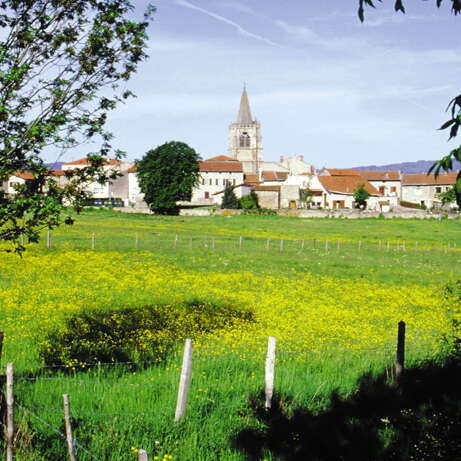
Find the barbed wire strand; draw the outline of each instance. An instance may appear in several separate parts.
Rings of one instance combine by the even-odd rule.
[[[28,409],[29,408],[23,406],[16,402],[15,401],[15,405],[20,408],[39,421],[44,425],[52,430],[62,438],[67,441],[67,436],[61,432],[61,431],[45,421],[33,412]],[[97,461],[101,461],[101,460],[84,447],[74,438],[73,442],[76,447],[88,455],[93,459]]]

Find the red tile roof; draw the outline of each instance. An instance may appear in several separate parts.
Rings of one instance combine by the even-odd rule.
[[[440,173],[436,180],[434,174],[429,175],[425,174],[403,174],[402,185],[447,185],[456,184],[458,172],[451,172],[449,173]]]
[[[34,179],[34,175],[32,173],[26,172],[15,171],[14,174],[14,176],[18,177],[25,180],[32,180]]]
[[[332,176],[359,176],[360,172],[356,170],[348,169],[333,169],[327,168],[329,169],[324,169]]]
[[[257,174],[245,174],[244,177],[244,184],[247,185],[256,185],[261,183],[261,181],[259,179],[259,175]]]
[[[253,188],[256,191],[273,191],[280,192],[280,186],[274,185],[258,185]]]
[[[400,181],[401,176],[399,171],[358,171],[358,173],[366,179],[370,181],[370,180],[381,181]]]
[[[63,164],[64,166],[71,165],[88,165],[88,160],[87,158],[83,158],[78,160],[69,162]],[[111,159],[105,159],[105,160],[104,164],[113,166],[114,165],[120,165],[121,161],[117,159],[109,158]]]
[[[133,166],[126,171],[129,173],[136,173],[137,171],[137,165],[135,165]]]
[[[215,157],[214,157],[204,160],[207,161],[234,161],[236,162],[239,161],[235,159],[224,155],[220,155]]]
[[[226,160],[216,160],[210,159],[199,163],[200,171],[207,172],[243,172],[243,167],[242,163],[234,159]]]
[[[285,181],[288,177],[288,172],[272,171],[262,171],[262,177],[263,181]]]
[[[319,176],[318,179],[328,192],[336,192],[338,193],[352,195],[359,185],[362,184],[364,185],[366,191],[373,195],[381,195],[375,187],[371,185],[368,181],[359,175],[355,176]]]

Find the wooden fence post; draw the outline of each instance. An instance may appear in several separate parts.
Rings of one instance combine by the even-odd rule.
[[[454,250],[456,253],[456,242],[454,242]]]
[[[176,410],[175,417],[175,423],[184,418],[186,410],[187,400],[190,387],[191,376],[192,370],[192,339],[186,339],[181,372]]]
[[[338,239],[337,246],[337,250],[340,250],[340,242]]]
[[[6,370],[6,382],[7,390],[6,388],[7,396],[6,395],[7,403],[7,436],[6,459],[8,461],[13,461],[13,453],[14,431],[14,378],[13,363],[8,363]]]
[[[328,252],[328,240],[326,240],[325,247],[325,251]]]
[[[49,230],[47,233],[47,248],[51,248],[51,233]]]
[[[305,242],[303,238],[301,246],[301,250],[305,250],[304,249]]]
[[[270,409],[272,404],[272,400],[274,388],[275,368],[276,344],[276,337],[269,337],[268,342],[267,355],[266,359],[265,372],[265,397],[266,395],[265,408]]]
[[[400,242],[398,239],[397,244],[397,251],[399,251],[400,247]]]
[[[267,238],[266,249],[268,252],[270,248],[270,238]]]
[[[428,248],[428,244],[426,240],[425,242],[425,249],[427,252]]]
[[[138,240],[138,235],[136,232],[135,243],[135,248],[138,249],[139,239]]]
[[[358,249],[359,253],[361,250],[362,242],[363,241],[359,240]]]
[[[447,247],[447,252],[451,251],[450,250],[450,242],[448,242]]]
[[[280,252],[284,251],[283,250],[283,246],[284,242],[282,238],[280,241]]]
[[[403,251],[406,251],[405,240],[403,240],[403,244],[402,247]]]
[[[416,241],[415,248],[416,251],[418,251],[418,241]]]
[[[215,239],[213,235],[212,240],[212,249],[215,249]]]
[[[142,449],[139,449],[138,452],[138,461],[148,461],[148,456],[146,451]]]
[[[395,377],[395,381],[397,385],[399,385],[401,377],[403,373],[404,367],[405,345],[405,322],[401,321],[398,325],[398,331],[397,354],[396,364]]]
[[[1,363],[2,352],[4,336],[4,331],[2,330],[0,330],[0,361]]]
[[[95,249],[95,234],[93,231],[92,235],[91,248],[94,249]]]
[[[387,251],[390,251],[390,243],[391,242],[387,241]]]
[[[69,398],[68,394],[63,394],[64,413],[66,433],[67,442],[70,461],[76,461],[76,456],[75,452],[74,441],[72,437],[72,431],[70,417],[70,409]]]
[[[190,237],[189,246],[191,250],[193,246],[192,237]]]

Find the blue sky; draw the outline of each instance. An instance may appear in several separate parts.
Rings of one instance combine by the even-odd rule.
[[[261,123],[265,160],[276,160],[282,155],[303,154],[305,159],[316,167],[345,167],[439,158],[456,146],[454,142],[447,143],[447,133],[436,130],[447,118],[444,110],[450,99],[461,91],[461,41],[459,37],[461,18],[451,15],[448,0],[438,11],[434,1],[407,0],[407,14],[394,13],[392,0],[384,0],[375,10],[367,9],[365,25],[358,21],[356,0],[295,0],[284,2],[272,0],[157,0],[154,21],[150,29],[149,58],[128,85],[139,96],[111,114],[108,126],[116,136],[114,145],[126,151],[130,160],[141,157],[149,149],[171,140],[187,142],[205,158],[227,153],[228,125],[236,119],[242,88],[246,82],[252,113]],[[66,158],[84,156],[73,151]],[[136,1],[140,10],[144,2]]]

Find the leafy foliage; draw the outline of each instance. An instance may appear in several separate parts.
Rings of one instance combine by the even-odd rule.
[[[81,313],[67,319],[65,327],[51,332],[40,350],[40,354],[47,365],[55,365],[84,368],[90,363],[118,361],[155,360],[162,361],[174,345],[179,341],[208,333],[214,330],[232,326],[238,318],[248,322],[252,320],[252,312],[228,306],[211,304],[195,300],[191,302],[176,306],[165,305],[147,306],[102,312]]]
[[[5,0],[0,3],[0,24],[2,28],[2,39],[0,43],[0,140],[0,184],[17,172],[28,172],[35,178],[26,185],[17,187],[13,195],[0,190],[0,240],[11,242],[17,252],[25,250],[19,241],[22,233],[31,242],[38,241],[41,228],[52,228],[59,225],[64,204],[72,205],[79,211],[87,196],[84,185],[96,181],[103,183],[116,177],[116,173],[103,168],[105,159],[112,151],[112,134],[104,129],[108,113],[133,93],[119,88],[120,82],[129,80],[140,62],[145,59],[146,33],[154,8],[148,5],[142,21],[138,22],[128,19],[134,9],[128,0],[81,0],[59,1],[39,0]],[[51,148],[58,152],[100,138],[100,148],[88,156],[89,167],[66,173],[65,183],[60,185],[40,156],[44,149]],[[72,220],[68,215],[66,222],[71,224]],[[115,151],[118,158],[123,152]]]
[[[450,133],[449,140],[457,136],[461,122],[461,93],[450,101],[446,110],[450,112],[451,118],[444,123],[439,130],[444,130],[450,128]],[[442,170],[447,172],[453,170],[453,159],[461,162],[461,146],[452,150],[449,154],[443,157],[432,165],[427,174],[430,174],[433,170],[436,178]],[[364,20],[364,7],[367,6],[375,8],[374,0],[359,0],[359,6],[358,15],[362,23]],[[456,200],[459,207],[461,203],[461,171],[458,171],[457,182],[455,186]],[[461,14],[461,0],[451,0],[452,4],[452,13],[455,15]],[[400,11],[405,14],[404,0],[395,0],[394,8],[396,12]],[[436,6],[439,8],[442,4],[443,0],[436,0]],[[382,0],[377,1],[382,2]]]
[[[245,196],[242,196],[239,201],[240,203],[240,207],[245,210],[255,210],[259,209],[259,204],[258,197],[255,191],[251,190],[250,194]]]
[[[370,193],[366,190],[364,184],[359,184],[355,190],[353,196],[354,196],[355,204],[356,208],[359,208],[366,207],[366,203],[369,197],[370,197]]]
[[[240,207],[240,203],[234,192],[232,184],[228,182],[225,187],[225,188],[221,205],[222,210],[223,209],[239,209]]]
[[[172,141],[147,152],[143,158],[137,164],[137,174],[141,191],[145,194],[144,199],[153,212],[164,214],[175,214],[178,210],[177,201],[190,201],[193,189],[198,183],[200,175],[199,164],[200,157],[193,148],[184,143]]]

